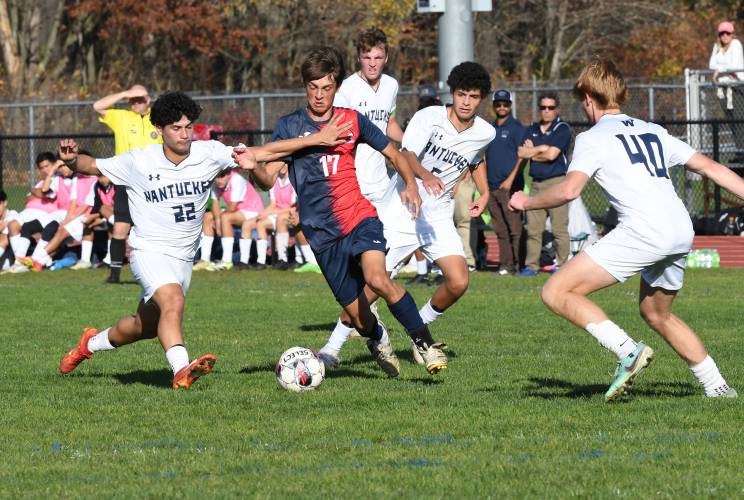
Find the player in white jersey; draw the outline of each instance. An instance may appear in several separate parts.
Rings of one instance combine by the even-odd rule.
[[[403,132],[395,117],[398,82],[392,77],[383,73],[388,57],[388,45],[385,33],[377,28],[371,28],[360,33],[356,42],[357,57],[359,62],[359,69],[344,80],[334,100],[334,106],[351,108],[362,114],[378,127],[389,138],[398,143],[402,142]],[[362,194],[376,206],[381,202],[389,181],[388,169],[383,155],[366,144],[360,144],[357,148],[355,162],[356,173]]]
[[[381,29],[371,28],[360,32],[355,43],[359,69],[344,80],[334,99],[334,106],[354,109],[366,117],[389,138],[397,143],[402,143],[403,132],[395,117],[397,95],[399,87],[396,79],[383,73],[388,57],[388,44],[386,35]],[[389,176],[385,158],[382,154],[366,144],[358,144],[354,164],[362,195],[367,198],[377,209],[382,202],[389,183]],[[330,338],[345,339],[355,331],[339,317]]]
[[[315,145],[334,145],[344,142],[335,140],[349,128],[348,124],[338,127],[338,121],[332,121],[323,131],[306,137],[273,143],[257,148],[230,148],[216,141],[192,141],[193,123],[202,111],[190,97],[180,93],[165,93],[152,106],[151,120],[163,138],[163,144],[154,144],[107,159],[98,159],[78,154],[77,143],[68,139],[60,142],[60,158],[75,170],[88,175],[105,175],[116,184],[126,186],[134,226],[130,238],[132,271],[142,288],[142,296],[135,314],[120,319],[115,325],[100,332],[93,328],[85,328],[77,346],[63,356],[60,365],[61,373],[69,373],[97,351],[109,350],[144,339],[158,337],[174,374],[173,388],[189,388],[194,381],[210,371],[217,357],[206,353],[190,363],[182,336],[182,321],[185,297],[190,282],[193,258],[198,247],[204,214],[213,180],[219,172],[236,164],[233,155],[241,152],[243,165],[281,158],[303,147]]]
[[[685,262],[694,235],[689,215],[674,190],[668,169],[678,164],[705,176],[735,195],[744,198],[744,181],[727,168],[706,157],[672,136],[662,127],[623,114],[621,108],[627,95],[623,77],[612,61],[597,59],[585,67],[574,86],[574,91],[593,127],[577,137],[572,160],[565,180],[534,197],[528,197],[521,191],[514,194],[510,202],[511,209],[524,210],[554,207],[575,199],[593,175],[619,214],[619,224],[609,234],[572,259],[550,278],[543,288],[541,297],[549,309],[589,332],[599,343],[617,356],[618,365],[613,382],[604,397],[609,402],[621,396],[653,358],[653,350],[643,343],[637,343],[586,296],[592,292],[626,280],[634,274],[641,273],[640,296],[640,312],[645,321],[685,360],[709,397],[737,397],[736,391],[727,384],[701,341],[688,325],[672,313],[672,304],[683,282]]]
[[[421,248],[428,259],[440,267],[445,280],[419,312],[425,325],[433,322],[467,291],[469,275],[463,247],[453,222],[453,190],[458,181],[468,169],[472,171],[481,196],[470,207],[471,216],[478,217],[487,206],[489,194],[486,172],[483,160],[486,148],[495,136],[495,128],[474,114],[483,97],[490,92],[490,78],[486,70],[478,63],[466,62],[454,67],[447,79],[453,102],[451,106],[431,106],[418,111],[411,120],[403,137],[402,146],[416,174],[422,203],[419,217],[414,221],[400,202],[401,191],[406,187],[397,174],[390,181],[384,197],[377,207],[387,241],[386,268],[389,273],[403,266],[416,249]],[[328,366],[338,366],[338,353],[346,338],[334,332],[328,342],[320,351],[321,357]],[[376,298],[370,290],[364,290],[371,303]],[[414,357],[419,364],[423,362],[415,348]],[[347,322],[343,314],[340,321]]]

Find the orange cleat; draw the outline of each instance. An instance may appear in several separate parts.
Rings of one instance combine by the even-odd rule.
[[[88,350],[87,346],[90,339],[99,332],[97,329],[90,327],[83,329],[82,335],[77,346],[64,355],[60,363],[59,369],[62,374],[66,374],[71,372],[83,361],[92,357],[93,353]]]
[[[41,272],[44,266],[30,257],[25,257],[23,260],[23,264],[31,271],[36,272]]]
[[[204,375],[210,373],[216,361],[216,356],[212,354],[205,354],[193,361],[188,365],[180,370],[174,375],[172,387],[176,389],[182,388],[187,389],[199,378]]]

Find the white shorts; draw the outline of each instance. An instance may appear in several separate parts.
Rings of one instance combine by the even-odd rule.
[[[17,211],[13,210],[9,210],[7,211],[5,220],[8,224],[13,221],[21,222],[20,221],[20,215]],[[9,234],[9,230],[6,224],[6,227],[2,230],[2,234]]]
[[[58,210],[49,214],[52,220],[57,221],[55,222],[61,223],[67,216],[67,210]]]
[[[248,210],[242,210],[241,208],[240,212],[244,214],[246,220],[249,220],[257,217],[259,213],[259,212],[252,211]]]
[[[69,233],[71,238],[78,242],[82,240],[83,233],[84,229],[84,222],[88,216],[84,215],[80,215],[64,226],[65,230]]]
[[[54,220],[51,213],[46,212],[40,209],[32,208],[27,208],[20,212],[17,219],[21,225],[30,222],[34,220],[38,220],[42,226],[45,226]]]
[[[393,271],[404,265],[408,257],[419,247],[427,258],[433,262],[443,257],[452,256],[460,256],[465,259],[463,244],[452,221],[443,220],[429,225],[418,220],[416,234],[399,232],[392,230],[384,229],[384,234],[389,249],[386,255],[386,271]]]
[[[640,271],[643,280],[650,286],[672,291],[682,289],[687,252],[665,255],[643,249],[638,249],[637,238],[631,236],[621,230],[615,229],[583,251],[611,275],[620,282],[624,282]]]
[[[180,284],[185,297],[189,288],[192,272],[193,263],[155,252],[150,251],[133,249],[130,255],[131,270],[135,278],[142,288],[141,297],[145,302],[149,301],[157,290],[159,288],[167,284]]]

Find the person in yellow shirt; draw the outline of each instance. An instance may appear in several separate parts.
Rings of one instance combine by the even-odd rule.
[[[108,95],[100,99],[93,104],[95,110],[99,115],[99,121],[109,127],[114,133],[116,156],[136,148],[140,148],[155,143],[162,143],[162,139],[150,120],[150,106],[151,100],[147,90],[144,86],[138,84],[124,91]],[[120,283],[120,274],[125,252],[126,240],[131,227],[131,221],[126,191],[124,187],[116,186],[114,201],[114,229],[110,248],[111,270],[107,283]],[[117,109],[112,107],[121,99],[129,99],[129,109]]]

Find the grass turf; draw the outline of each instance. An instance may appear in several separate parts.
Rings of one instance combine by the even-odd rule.
[[[451,345],[450,369],[434,378],[412,363],[407,341],[384,305],[380,309],[403,365],[400,378],[389,381],[370,359],[364,343],[352,338],[342,352],[342,364],[317,391],[297,395],[279,388],[272,370],[278,354],[293,344],[321,348],[339,312],[321,275],[269,272],[195,273],[186,306],[184,329],[191,358],[209,351],[219,356],[215,371],[188,391],[171,391],[168,366],[157,341],[141,342],[116,351],[97,354],[67,377],[56,373],[60,355],[75,344],[83,325],[104,327],[133,310],[139,291],[137,285],[105,286],[103,270],[1,276],[0,381],[3,460],[0,464],[0,497],[281,497],[559,497],[742,496],[744,481],[738,471],[744,456],[740,400],[707,400],[685,364],[637,317],[637,279],[595,294],[600,305],[637,340],[645,340],[658,351],[654,364],[638,378],[630,396],[612,405],[602,401],[615,361],[586,334],[548,312],[537,298],[544,278],[498,277],[489,273],[474,273],[469,293],[431,328],[435,338]],[[744,270],[690,270],[675,309],[703,338],[731,386],[743,389],[740,293]],[[433,290],[428,286],[411,289],[421,306]]]

